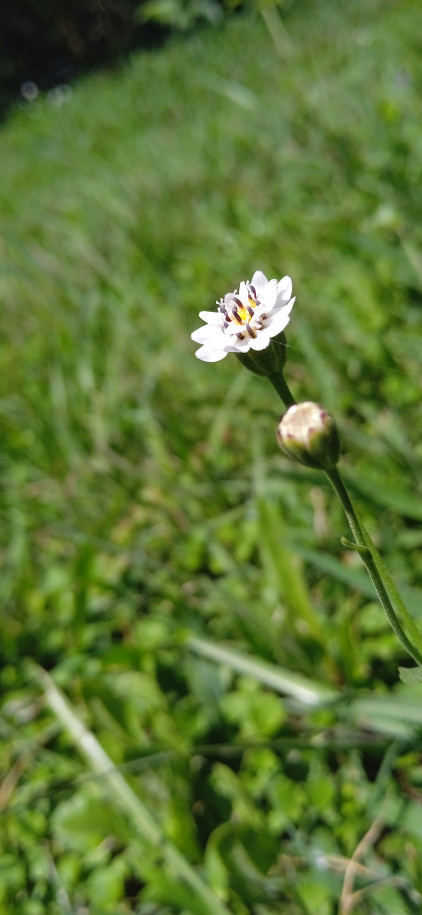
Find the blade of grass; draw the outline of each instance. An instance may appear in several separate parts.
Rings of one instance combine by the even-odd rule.
[[[402,694],[392,695],[368,695],[353,699],[349,706],[348,714],[351,719],[362,727],[370,729],[382,734],[388,734],[397,738],[413,736],[422,726],[422,707],[417,693],[406,692]]]
[[[357,492],[366,497],[374,503],[390,509],[397,514],[418,521],[422,521],[422,498],[415,497],[415,493],[397,486],[392,487],[391,481],[380,479],[379,473],[376,478],[367,472],[364,474],[355,469],[348,468],[342,472],[348,485]]]
[[[357,591],[366,597],[372,599],[375,595],[374,586],[363,569],[356,566],[348,566],[334,557],[295,542],[294,549],[305,560],[318,569]],[[401,592],[406,604],[414,615],[418,616],[421,612],[420,603],[420,595],[417,589],[403,588]]]
[[[194,653],[224,665],[237,673],[249,676],[280,694],[289,696],[306,706],[315,707],[334,705],[339,709],[339,715],[342,720],[348,720],[354,724],[376,733],[385,734],[398,738],[409,738],[422,728],[422,707],[416,693],[413,697],[410,692],[387,695],[372,694],[351,696],[344,694],[316,681],[259,659],[253,658],[244,653],[226,646],[222,646],[197,636],[187,636],[185,643],[187,648]]]
[[[94,736],[80,721],[48,673],[40,667],[34,667],[35,676],[42,688],[49,706],[95,773],[102,775],[110,790],[110,798],[114,799],[124,808],[141,835],[159,855],[163,857],[170,869],[188,885],[201,905],[201,912],[211,915],[230,915],[225,906],[195,871],[186,859],[165,836],[144,804],[128,784]]]
[[[187,648],[194,653],[226,665],[238,673],[250,676],[279,693],[290,696],[309,706],[319,706],[334,702],[340,698],[340,694],[332,689],[312,680],[271,664],[265,661],[250,657],[236,650],[213,643],[199,637],[188,637],[186,641]]]
[[[302,558],[324,573],[352,588],[365,596],[371,599],[375,597],[374,587],[369,579],[365,570],[359,567],[348,566],[332,556],[317,550],[297,544],[295,548]]]

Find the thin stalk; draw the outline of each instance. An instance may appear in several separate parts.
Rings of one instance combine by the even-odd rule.
[[[296,402],[289,388],[282,372],[278,373],[267,376],[274,387],[287,408],[295,404]]]
[[[371,540],[351,501],[348,492],[337,468],[325,472],[341,503],[360,554],[376,590],[377,594],[391,626],[403,647],[418,664],[422,664],[422,637],[396,589],[380,555]],[[401,615],[414,643],[407,636],[400,620]]]

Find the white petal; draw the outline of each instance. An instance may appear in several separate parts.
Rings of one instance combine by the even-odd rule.
[[[229,334],[229,327],[225,332],[224,338],[224,342],[223,346],[233,346],[237,347],[242,344],[242,340],[237,335],[236,331],[232,331]]]
[[[294,305],[296,296],[290,299],[290,300],[283,308],[287,314],[291,314],[290,313]]]
[[[199,316],[202,320],[211,325],[220,326],[222,323],[223,318],[221,313],[217,311],[200,311]]]
[[[272,315],[268,323],[267,328],[271,337],[275,336],[282,332],[290,321],[288,308],[282,308],[277,313]]]
[[[262,314],[267,314],[267,310],[265,306],[260,304],[255,308],[254,312],[254,316],[251,320],[251,324],[254,329],[257,329],[256,326],[257,319],[261,317]]]
[[[248,301],[248,289],[246,284],[243,280],[240,284],[239,289],[238,296],[244,305],[246,305]]]
[[[284,276],[279,282],[277,288],[277,301],[287,302],[291,298],[292,290],[292,279],[288,276]]]
[[[203,346],[195,352],[195,356],[201,360],[205,362],[216,362],[222,360],[227,355],[226,351],[217,349],[213,350],[206,347],[207,346]]]
[[[245,346],[249,342],[249,338],[248,336],[242,339],[238,338],[237,333],[233,333],[229,335],[226,330],[224,341],[221,345],[228,352],[243,351]]]
[[[242,341],[237,341],[237,345],[230,347],[230,352],[235,352],[246,353],[249,351],[251,344],[251,338],[247,337]]]
[[[289,315],[292,309],[295,302],[295,296],[286,304],[281,304],[278,300],[268,320],[273,320],[278,313],[282,312],[286,314]]]
[[[256,338],[252,338],[250,344],[252,350],[259,351],[265,349],[269,345],[270,341],[271,333],[269,332],[269,328],[260,331]]]
[[[232,340],[232,344],[230,347],[230,352],[247,352],[250,347],[250,339],[252,339],[248,336],[241,340]]]
[[[264,313],[270,313],[276,303],[277,297],[277,280],[273,279],[268,282],[265,288],[261,291],[260,296],[260,300],[263,306]]]
[[[212,346],[220,345],[220,346],[224,345],[224,339],[225,339],[223,331],[219,328],[209,325],[204,325],[204,326],[194,331],[191,335],[191,339],[195,342],[203,344],[209,343]]]
[[[251,286],[252,284],[257,291],[258,297],[260,292],[267,284],[267,279],[264,273],[258,270],[254,272],[251,282]]]

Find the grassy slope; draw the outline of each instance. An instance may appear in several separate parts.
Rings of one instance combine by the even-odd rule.
[[[348,453],[344,463],[359,499],[366,494],[367,519],[399,583],[411,590],[420,587],[420,356],[421,300],[420,125],[416,116],[422,76],[418,44],[421,16],[416,3],[366,4],[302,3],[292,8],[285,21],[240,18],[152,54],[137,56],[117,74],[94,77],[77,86],[61,108],[44,99],[14,116],[2,131],[0,412],[2,427],[2,617],[3,770],[12,774],[6,784],[6,858],[0,877],[0,897],[5,912],[54,913],[64,892],[72,911],[86,903],[92,912],[152,912],[147,898],[167,894],[139,838],[103,804],[100,784],[65,789],[85,768],[49,713],[41,708],[26,659],[33,658],[50,670],[118,764],[160,752],[131,782],[190,862],[205,861],[207,880],[224,894],[233,913],[309,912],[318,896],[321,915],[334,911],[342,881],[299,866],[316,852],[348,857],[375,816],[388,785],[392,796],[378,855],[385,873],[397,869],[420,891],[420,816],[411,798],[418,785],[416,739],[398,763],[392,750],[379,769],[386,746],[365,753],[317,754],[307,745],[315,730],[332,727],[337,740],[360,742],[362,715],[308,711],[214,665],[184,652],[179,639],[192,631],[341,689],[385,691],[385,683],[395,686],[400,655],[356,561],[339,545],[342,517],[318,478],[294,473],[273,447],[279,405],[265,383],[242,372],[233,358],[213,368],[196,362],[188,333],[198,325],[197,312],[260,267],[271,275],[291,274],[298,300],[289,335],[288,378],[297,396],[321,399],[339,419]],[[227,748],[248,740],[269,742],[281,738],[306,742],[280,759],[274,747],[229,757]],[[413,911],[411,896],[391,890],[378,911]],[[379,713],[366,706],[364,721],[379,730]],[[184,907],[171,884],[166,890],[176,912]],[[250,873],[243,850],[265,876]],[[191,748],[223,743],[220,753]],[[387,733],[401,735],[397,714]],[[285,869],[279,851],[296,856]],[[403,860],[404,840],[416,850]],[[285,545],[280,568],[276,543]]]

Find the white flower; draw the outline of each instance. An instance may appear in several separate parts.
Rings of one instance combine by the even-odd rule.
[[[258,351],[265,349],[269,344],[271,338],[281,333],[289,323],[291,310],[296,298],[291,298],[292,284],[290,277],[286,276],[279,281],[275,279],[268,280],[261,271],[256,271],[253,276],[251,282],[241,282],[239,289],[225,295],[224,299],[217,301],[218,309],[214,312],[202,311],[198,315],[206,324],[192,333],[191,338],[202,346],[194,354],[200,359],[207,362],[218,362],[231,352],[246,353],[251,349]]]

